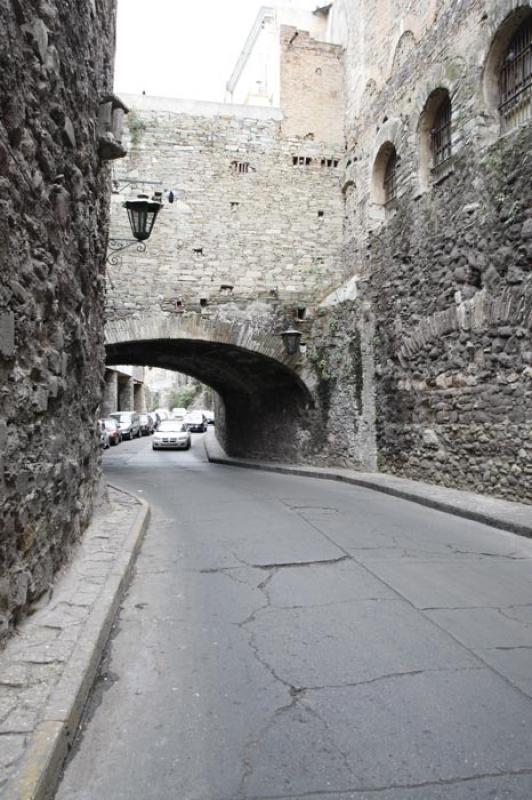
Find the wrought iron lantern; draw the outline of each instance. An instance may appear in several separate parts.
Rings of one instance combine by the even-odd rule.
[[[283,341],[286,353],[289,355],[297,355],[300,351],[300,341],[302,336],[301,332],[294,328],[287,328],[286,330],[282,331],[280,335]]]
[[[138,195],[137,198],[125,201],[122,205],[127,211],[132,233],[134,238],[132,239],[113,238],[109,240],[108,245],[109,254],[106,261],[113,266],[120,264],[119,253],[129,247],[136,245],[136,252],[145,252],[146,248],[145,242],[150,236],[157,216],[162,207],[162,192],[155,192],[152,198],[144,194]]]
[[[148,239],[151,233],[158,214],[163,204],[155,196],[150,200],[147,195],[139,195],[136,199],[125,201],[123,206],[127,211],[132,232],[136,240],[140,242]]]

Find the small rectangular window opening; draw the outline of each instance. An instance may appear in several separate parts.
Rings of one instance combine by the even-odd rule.
[[[233,285],[226,284],[222,284],[220,287],[220,293],[224,295],[228,295],[232,294],[233,290]]]
[[[310,166],[312,162],[312,158],[310,157],[298,156],[293,156],[292,158],[292,162],[293,166]]]
[[[201,297],[199,303],[200,301],[200,307],[206,307],[208,304],[207,298]]]
[[[300,320],[304,320],[306,316],[306,308],[301,306],[297,308],[297,319]]]
[[[231,162],[231,171],[235,174],[246,174],[250,172],[250,163],[248,162],[238,161],[236,160]]]
[[[199,248],[193,248],[193,253],[194,255],[203,256],[203,248],[201,247],[197,247]]]
[[[317,214],[318,218],[323,218],[324,216],[324,211],[322,210],[318,210]]]

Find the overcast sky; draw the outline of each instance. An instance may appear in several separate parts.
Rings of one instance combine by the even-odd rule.
[[[269,4],[264,0],[118,0],[117,46],[115,72],[115,90],[117,94],[128,93],[155,95],[191,99],[223,101],[226,84],[260,6]]]

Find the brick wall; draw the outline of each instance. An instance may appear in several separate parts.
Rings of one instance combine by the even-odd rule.
[[[284,115],[283,126],[284,135],[333,144],[343,149],[345,139],[344,130],[344,115],[345,109],[343,55],[343,49],[339,46],[318,41],[312,38],[309,33],[287,26],[281,26],[281,107]]]

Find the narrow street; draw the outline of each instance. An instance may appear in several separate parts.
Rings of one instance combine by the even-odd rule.
[[[532,795],[532,541],[368,490],[322,481],[208,464],[200,436],[194,435],[190,452],[152,452],[150,438],[125,443],[104,453],[108,481],[146,499],[152,505],[152,519],[133,579],[112,636],[78,742],[56,796],[57,800],[242,800],[292,797],[387,800],[529,799]]]

